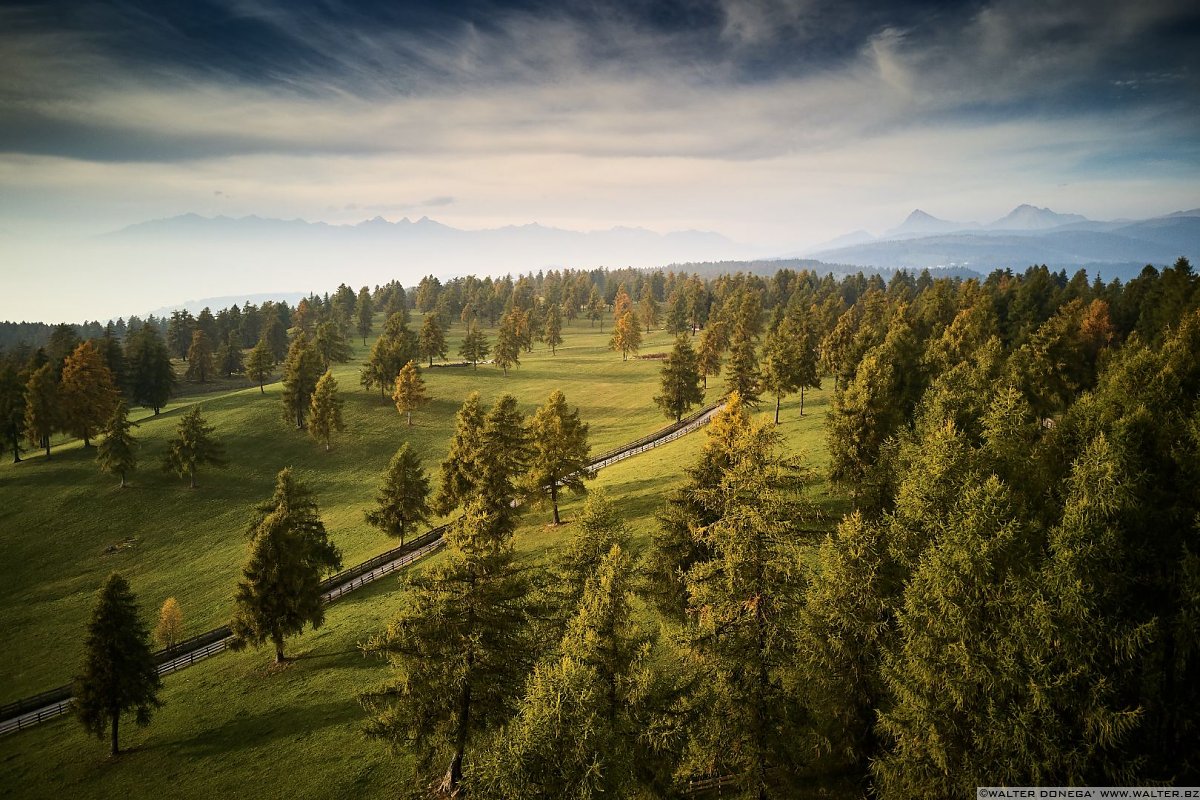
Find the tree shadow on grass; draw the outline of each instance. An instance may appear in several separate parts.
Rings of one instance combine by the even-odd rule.
[[[170,748],[187,757],[206,757],[227,755],[248,748],[261,746],[283,738],[295,738],[300,735],[309,736],[324,728],[360,721],[363,713],[353,698],[348,697],[338,702],[290,704],[258,713],[240,713],[225,721],[195,732],[192,736],[173,742]]]

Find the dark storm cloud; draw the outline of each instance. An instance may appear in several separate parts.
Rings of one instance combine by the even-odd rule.
[[[282,0],[121,1],[11,4],[0,11],[0,152],[61,156],[83,160],[168,162],[242,155],[360,154],[485,149],[592,154],[754,159],[914,125],[1133,113],[1185,125],[1197,121],[1200,12],[1191,3],[1169,0],[1047,3],[1018,0],[964,3],[831,2],[819,0],[708,0],[704,2],[470,2],[450,3],[286,2]]]

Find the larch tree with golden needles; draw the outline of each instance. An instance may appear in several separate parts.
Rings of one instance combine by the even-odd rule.
[[[327,452],[331,449],[332,434],[345,430],[342,410],[344,402],[338,392],[338,386],[331,372],[327,370],[317,382],[310,404],[309,434],[322,444]]]
[[[168,649],[181,642],[184,624],[183,617],[179,604],[175,597],[168,597],[164,602],[160,610],[158,622],[154,634],[155,639],[162,648]]]
[[[407,426],[412,426],[412,412],[429,402],[429,398],[426,393],[426,387],[419,368],[414,361],[409,361],[400,371],[394,383],[392,398],[399,412],[406,415]]]

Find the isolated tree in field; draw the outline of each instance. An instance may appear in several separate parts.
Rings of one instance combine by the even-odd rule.
[[[703,401],[704,393],[701,387],[697,355],[690,342],[690,337],[680,333],[676,338],[672,352],[664,362],[661,377],[661,394],[654,398],[655,402],[668,417],[673,417],[678,422],[690,409]]]
[[[554,355],[558,346],[562,344],[563,340],[561,333],[562,329],[562,316],[560,308],[557,304],[551,304],[546,311],[546,316],[542,338]]]
[[[400,371],[394,383],[392,398],[399,413],[406,415],[406,422],[408,426],[412,426],[411,417],[413,412],[429,402],[429,398],[426,393],[426,386],[419,369],[414,361],[409,361]]]
[[[192,407],[180,420],[176,435],[169,443],[164,465],[165,470],[176,474],[181,478],[187,478],[191,489],[196,488],[196,474],[199,466],[205,464],[220,467],[225,466],[223,447],[213,438],[214,428],[208,425],[201,415],[200,406]]]
[[[251,644],[257,647],[269,641],[274,645],[276,663],[284,662],[284,637],[300,634],[307,624],[318,629],[325,620],[320,585],[323,573],[341,568],[341,556],[337,547],[329,541],[317,505],[308,489],[295,479],[289,467],[278,473],[273,497],[257,507],[250,529],[250,554],[234,596],[235,609],[230,625],[233,637],[230,647],[236,650]]]
[[[340,398],[336,381],[331,372],[327,370],[318,381],[310,402],[310,412],[309,433],[322,444],[327,452],[331,449],[332,434],[345,430],[342,410],[344,401]]]
[[[110,734],[110,756],[119,755],[119,720],[124,713],[133,712],[138,726],[148,725],[153,710],[161,705],[157,695],[161,685],[149,640],[149,633],[141,618],[137,601],[126,580],[113,572],[99,592],[88,627],[82,671],[74,678],[73,691],[75,713],[86,730],[102,740]]]
[[[127,407],[123,401],[118,403],[103,432],[104,437],[98,447],[97,460],[103,471],[120,476],[120,488],[126,488],[126,474],[136,468],[136,442],[131,433],[131,424],[128,419]]]
[[[399,539],[402,546],[407,534],[414,532],[418,525],[429,521],[432,512],[429,505],[430,483],[417,455],[406,441],[390,461],[380,493],[376,497],[377,509],[366,512],[366,521],[389,536]]]
[[[260,386],[260,393],[265,394],[264,384],[271,376],[276,365],[275,358],[266,340],[260,339],[250,353],[245,365],[246,376]]]
[[[627,360],[629,353],[636,354],[641,344],[641,329],[633,310],[629,310],[616,321],[609,345],[610,350],[622,352],[623,360]]]
[[[25,387],[16,369],[9,365],[0,367],[0,436],[12,449],[14,463],[20,463],[21,444],[25,430]]]
[[[553,521],[556,526],[560,522],[558,506],[559,493],[567,488],[578,495],[586,493],[585,480],[593,478],[595,474],[587,470],[590,446],[588,442],[588,425],[580,421],[578,409],[569,410],[564,394],[556,389],[551,394],[545,405],[538,409],[530,421],[529,429],[531,448],[527,486],[529,492],[539,498],[549,497],[553,511]]]
[[[151,410],[157,415],[173,393],[176,383],[176,378],[167,347],[153,326],[145,325],[127,336],[125,357],[129,378],[129,388],[132,401]]]
[[[283,364],[283,400],[286,419],[295,422],[297,429],[305,429],[305,413],[309,406],[318,381],[323,371],[321,357],[310,343],[305,332],[298,331],[289,348],[287,357]]]
[[[511,314],[506,314],[498,329],[496,345],[493,354],[493,361],[503,369],[505,376],[509,367],[518,366],[521,344]]]
[[[213,349],[212,344],[206,332],[200,328],[196,328],[192,335],[192,341],[187,353],[188,368],[184,376],[189,380],[205,383],[215,375],[217,369],[213,355]]]
[[[478,392],[471,392],[456,415],[456,427],[447,456],[440,466],[440,483],[433,505],[437,513],[445,515],[477,494],[478,484],[482,470],[483,434],[485,415]]]
[[[799,388],[799,377],[801,369],[799,344],[785,325],[780,325],[766,337],[763,348],[763,356],[760,382],[763,389],[776,397],[774,420],[778,425],[782,397],[792,393]]]
[[[31,374],[25,390],[25,407],[24,426],[27,439],[34,447],[44,447],[47,459],[50,457],[50,438],[60,426],[61,415],[61,406],[59,388],[54,372],[55,368],[53,363],[47,362]]]
[[[422,358],[428,358],[429,367],[433,366],[434,357],[445,359],[447,352],[447,346],[444,327],[438,314],[429,314],[424,319],[419,336],[419,352]]]
[[[366,344],[366,339],[373,330],[373,305],[370,290],[364,285],[358,293],[354,311],[357,334],[362,338],[364,347]]]
[[[183,616],[179,605],[175,597],[168,597],[164,602],[161,608],[157,625],[155,629],[154,636],[160,647],[168,649],[174,646],[182,640],[183,626]]]
[[[120,396],[113,382],[112,375],[99,352],[91,342],[83,342],[64,362],[60,387],[64,428],[82,439],[85,447],[89,447],[91,437],[107,422]]]
[[[471,363],[476,370],[478,362],[487,358],[490,349],[486,336],[479,328],[477,322],[472,321],[459,349],[459,355]]]
[[[515,564],[510,522],[503,519],[513,513],[479,496],[470,502],[447,536],[450,558],[407,580],[409,602],[385,631],[368,641],[365,651],[386,657],[397,673],[397,681],[361,698],[370,716],[367,735],[386,741],[395,750],[416,754],[419,769],[429,775],[442,774],[434,789],[443,796],[456,796],[472,749],[485,736],[510,718],[533,660],[535,641],[530,632],[529,583],[526,572]],[[434,764],[447,764],[444,771]]]

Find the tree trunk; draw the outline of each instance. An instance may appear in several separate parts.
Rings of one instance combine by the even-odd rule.
[[[197,485],[195,475],[196,472],[194,468],[189,471],[190,487],[191,489],[195,489]]]
[[[262,382],[260,382],[260,393],[265,395],[265,390],[264,386]]]
[[[410,410],[408,411],[407,412],[407,424],[410,428],[412,426],[411,419],[411,410]]]
[[[779,415],[781,400],[781,395],[777,394],[774,418],[774,422],[777,426],[779,423]]]
[[[558,490],[556,481],[551,481],[551,495],[553,511],[553,521],[556,526],[560,524],[560,520],[557,499],[558,501]]]
[[[20,457],[20,447],[18,438],[15,436],[12,437],[13,459],[13,463],[19,463],[23,460]]]
[[[90,448],[90,439],[89,435],[85,432],[82,437],[83,439],[83,448]]]
[[[43,438],[43,443],[45,450],[46,458],[49,459],[51,455],[50,441],[50,437],[48,435]]]
[[[111,718],[111,733],[110,756],[115,758],[119,753],[119,740],[118,736],[119,718],[119,710],[113,710]]]
[[[433,364],[433,356],[431,355],[429,359],[429,367],[432,368]]]
[[[446,774],[443,779],[441,788],[444,793],[451,796],[455,794],[462,777],[462,767],[468,735],[468,728],[470,717],[471,693],[471,686],[468,680],[464,687],[460,699],[457,722],[457,728],[454,753]],[[474,655],[468,657],[468,670],[470,670]]]
[[[121,477],[119,488],[123,489],[126,488],[126,473],[123,468],[120,472],[120,479]]]
[[[804,410],[805,388],[801,385],[800,394],[800,416],[804,417]]]
[[[283,635],[276,633],[272,635],[273,642],[275,646],[275,664],[281,664],[285,662]]]

